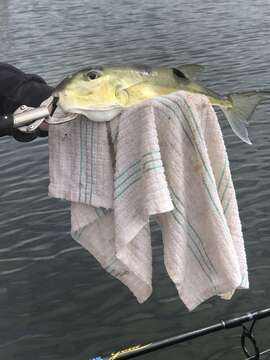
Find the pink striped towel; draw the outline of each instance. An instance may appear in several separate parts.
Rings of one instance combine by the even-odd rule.
[[[164,247],[164,259],[167,271],[175,285],[182,300],[190,310],[215,294],[229,298],[237,288],[248,288],[248,278],[246,258],[237,204],[226,151],[216,115],[206,97],[183,92],[148,100],[129,108],[109,123],[96,123],[79,115],[76,120],[60,125],[49,125],[50,176],[49,195],[71,201],[72,236],[100,262],[101,266],[127,286],[142,303],[152,293],[152,256],[149,223],[151,217],[161,224]],[[55,116],[66,116],[58,112]]]

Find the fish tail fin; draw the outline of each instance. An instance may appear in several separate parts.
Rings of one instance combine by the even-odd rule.
[[[270,98],[270,91],[251,91],[243,93],[238,93],[228,95],[229,101],[230,99],[232,103],[232,107],[220,106],[231,127],[234,132],[240,139],[248,144],[252,144],[249,138],[248,133],[247,127],[254,112],[256,108],[259,103],[267,98]]]

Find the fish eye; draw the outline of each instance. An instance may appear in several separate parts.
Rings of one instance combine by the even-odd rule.
[[[100,77],[100,73],[96,71],[92,70],[90,71],[86,74],[86,75],[89,80],[94,80]]]

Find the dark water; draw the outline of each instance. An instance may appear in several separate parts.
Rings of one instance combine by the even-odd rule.
[[[0,148],[0,360],[7,360],[86,360],[92,355],[138,343],[143,343],[180,333],[252,310],[270,306],[270,275],[270,108],[269,104],[260,107],[256,114],[256,121],[250,127],[250,135],[254,143],[253,148],[241,142],[232,133],[225,123],[221,122],[231,162],[231,167],[238,198],[249,266],[251,287],[249,291],[239,291],[229,303],[214,297],[189,314],[178,298],[174,287],[168,278],[163,266],[162,247],[158,229],[153,229],[154,247],[154,291],[150,300],[140,306],[125,287],[102,270],[96,261],[71,239],[68,204],[47,197],[48,175],[48,152],[46,139],[41,139],[32,144],[20,144],[11,139],[1,139]],[[69,72],[90,64],[125,62],[172,65],[183,63],[199,63],[207,66],[201,81],[222,93],[254,88],[270,87],[270,4],[268,0],[212,1],[181,0],[123,1],[68,1],[0,0],[0,61],[7,61],[27,71],[43,75],[53,86]],[[213,335],[143,357],[147,359],[241,359],[239,329]],[[270,346],[270,320],[263,320],[258,324],[256,333],[262,349]]]

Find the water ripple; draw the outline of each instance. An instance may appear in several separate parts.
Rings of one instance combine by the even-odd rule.
[[[1,195],[0,231],[0,357],[6,360],[21,359],[45,359],[68,360],[87,359],[92,355],[122,348],[131,344],[148,342],[194,329],[255,309],[268,307],[270,292],[269,280],[270,149],[269,105],[263,104],[255,114],[255,121],[249,126],[253,147],[243,144],[233,133],[221,113],[219,118],[227,148],[241,216],[250,271],[251,291],[238,291],[229,303],[213,297],[190,314],[178,299],[177,292],[167,275],[163,262],[163,248],[159,226],[152,223],[154,265],[153,294],[146,303],[139,305],[127,289],[100,268],[99,264],[70,237],[69,203],[48,198],[48,152],[46,139],[38,139],[34,143],[22,144],[7,138],[0,138],[0,183]],[[270,5],[266,0],[215,1],[175,0],[150,2],[125,0],[114,1],[110,0],[72,2],[56,0],[50,3],[44,0],[37,1],[1,0],[0,5],[0,36],[1,48],[0,61],[8,61],[28,72],[41,74],[52,85],[57,84],[64,76],[77,69],[91,64],[118,63],[137,63],[173,66],[180,63],[201,63],[206,67],[201,77],[202,83],[223,94],[243,90],[259,88],[270,89],[269,59],[270,55]],[[204,339],[155,353],[155,359],[194,359],[230,359],[241,358],[238,331],[234,330],[219,335],[210,335],[206,347]],[[258,326],[258,335],[263,344],[269,342],[268,332],[269,324],[265,319],[265,324]]]

